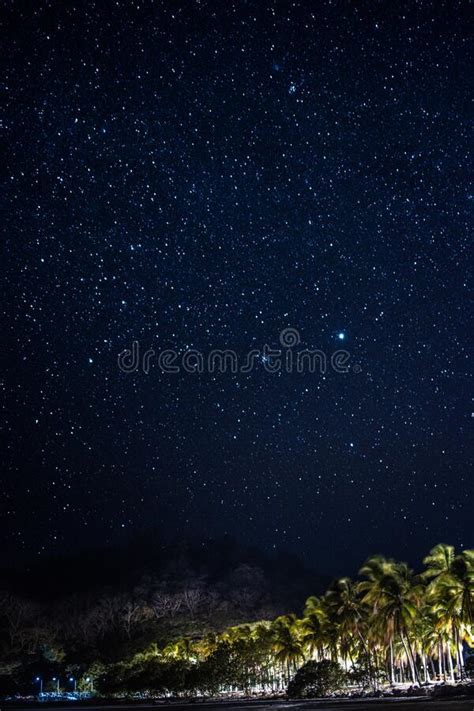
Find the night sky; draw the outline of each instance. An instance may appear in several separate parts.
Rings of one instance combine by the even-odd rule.
[[[171,0],[159,2],[42,2],[4,2],[2,210],[4,234],[2,253],[2,502],[3,560],[36,560],[88,546],[121,543],[152,527],[193,541],[227,534],[269,552],[289,550],[324,573],[353,572],[368,554],[382,552],[415,562],[438,541],[473,547],[472,411],[469,253],[474,195],[470,187],[469,78],[471,59],[468,2]],[[281,348],[281,331],[297,329],[301,342],[292,349],[348,350],[349,372],[268,372],[264,355],[250,372],[162,372],[155,357],[148,372],[121,372],[116,358],[135,341],[155,351],[233,349],[241,359],[250,349]]]

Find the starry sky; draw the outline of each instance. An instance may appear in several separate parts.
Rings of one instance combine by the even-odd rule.
[[[470,186],[469,69],[471,55],[468,1],[192,0],[77,2],[41,1],[4,3],[2,194],[3,198],[2,501],[0,512],[5,560],[27,560],[98,544],[116,544],[152,527],[193,540],[227,534],[269,552],[289,550],[324,573],[353,572],[368,554],[380,552],[415,561],[438,541],[473,547],[472,419],[469,242],[474,197]],[[240,355],[265,344],[279,349],[281,331],[297,329],[301,348],[320,349],[329,355],[342,346],[350,355],[348,373],[268,372],[260,360],[251,372],[164,373],[154,361],[149,372],[122,373],[116,357],[136,340],[144,350],[233,349]]]

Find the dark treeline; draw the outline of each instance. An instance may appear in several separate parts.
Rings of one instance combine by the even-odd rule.
[[[156,558],[143,547],[123,553],[122,562],[114,555],[85,558],[80,566],[76,558],[71,575],[47,600],[37,587],[35,596],[19,595],[18,588],[39,579],[59,580],[68,569],[63,560],[12,578],[0,597],[1,643],[1,693],[42,691],[73,690],[113,694],[206,695],[234,692],[268,694],[286,692],[300,696],[356,687],[376,691],[382,686],[465,681],[471,674],[474,639],[474,550],[455,551],[451,546],[439,544],[425,557],[423,568],[415,573],[407,564],[378,556],[366,560],[356,581],[346,577],[332,581],[324,593],[314,577],[311,587],[316,594],[302,601],[312,577],[291,557],[269,560],[256,552],[242,549],[228,541],[195,547],[183,545],[161,549]],[[94,590],[84,584],[81,592],[67,590],[78,574],[88,576],[87,559],[92,571],[100,559],[104,570],[98,571]],[[288,611],[292,609],[304,608],[301,617]],[[126,567],[130,554],[136,565]]]

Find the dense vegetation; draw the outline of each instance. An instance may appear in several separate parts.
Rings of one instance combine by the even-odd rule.
[[[373,689],[385,683],[392,685],[399,683],[423,684],[434,680],[454,681],[465,679],[470,673],[469,651],[474,644],[474,550],[465,550],[457,555],[451,546],[439,544],[425,557],[423,570],[416,575],[406,564],[375,555],[362,566],[358,582],[345,577],[334,581],[323,595],[308,597],[301,618],[288,613],[269,620],[273,608],[268,593],[262,595],[261,570],[243,564],[230,574],[225,591],[217,592],[198,579],[179,588],[168,580],[154,580],[128,594],[104,597],[88,604],[73,597],[56,606],[54,619],[44,620],[35,606],[8,593],[2,598],[3,654],[3,691],[30,687],[34,674],[44,680],[72,675],[81,689],[95,689],[105,694],[139,692],[166,694],[215,694],[232,691],[251,693],[279,693],[287,690],[297,697],[352,685]],[[239,620],[246,612],[255,621],[242,624]],[[112,639],[122,641],[112,649]],[[268,619],[256,619],[257,611]]]

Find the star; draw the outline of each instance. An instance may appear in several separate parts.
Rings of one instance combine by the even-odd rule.
[[[9,148],[3,195],[6,204],[8,268],[4,270],[9,348],[13,354],[0,378],[10,443],[3,459],[0,522],[9,534],[5,553],[10,561],[37,555],[38,541],[54,554],[107,540],[113,545],[155,525],[191,541],[207,533],[203,521],[211,511],[213,535],[228,534],[271,554],[282,542],[325,574],[346,574],[377,549],[415,564],[437,540],[468,544],[473,482],[467,472],[466,418],[474,424],[474,403],[469,400],[468,319],[469,226],[466,209],[474,200],[469,182],[466,83],[462,74],[467,36],[464,12],[451,13],[446,3],[427,3],[422,24],[416,4],[401,14],[378,7],[357,12],[326,0],[313,18],[308,3],[264,3],[261,15],[248,3],[215,3],[215,21],[210,35],[204,4],[175,0],[183,22],[161,2],[144,11],[140,3],[98,3],[94,14],[78,8],[72,24],[67,5],[56,2],[54,23],[13,2],[7,30],[6,72],[12,86],[21,80],[22,92],[10,91],[6,107]],[[174,368],[188,349],[203,353],[204,372],[163,373],[158,356],[167,350]],[[138,371],[123,372],[117,358],[137,345]],[[283,327],[300,334],[280,350]],[[369,537],[351,535],[370,515]],[[238,506],[253,524],[243,527],[234,513]],[[320,523],[321,546],[314,547],[315,517]],[[313,502],[313,477],[318,481],[318,511]],[[23,505],[35,496],[38,516]],[[100,41],[105,26],[110,42]]]

